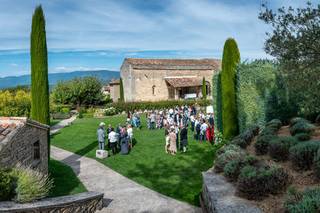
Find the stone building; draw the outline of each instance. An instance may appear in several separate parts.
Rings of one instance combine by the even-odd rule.
[[[118,101],[120,97],[120,81],[119,79],[117,80],[113,80],[109,83],[110,95],[110,96],[113,101],[114,102],[118,102]]]
[[[153,101],[170,100],[174,100],[192,98],[200,98],[202,95],[202,87],[203,77],[206,79],[207,97],[211,98],[211,84],[214,73],[219,71],[221,66],[221,61],[216,59],[150,59],[126,58],[123,63],[120,70],[120,75],[123,80],[124,92],[124,98],[126,102]]]
[[[48,173],[48,135],[50,127],[46,125],[37,122],[26,118],[16,117],[0,117],[0,167],[4,166],[8,167],[12,167],[18,164],[38,170],[44,173]]]

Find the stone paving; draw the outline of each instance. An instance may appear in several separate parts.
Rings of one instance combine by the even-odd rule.
[[[140,212],[150,212],[169,213],[174,212],[178,213],[201,212],[201,209],[184,202],[179,201],[159,193],[143,186],[129,179],[114,171],[93,159],[81,156],[59,148],[52,146],[51,149],[51,157],[68,165],[72,168],[78,177],[89,191],[95,191],[104,193],[104,208],[100,212],[112,213],[133,212],[131,213]],[[57,126],[52,128],[56,132],[74,120],[75,118],[64,122],[58,123]]]

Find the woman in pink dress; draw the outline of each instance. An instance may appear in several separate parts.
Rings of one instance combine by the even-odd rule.
[[[175,155],[177,151],[176,140],[176,136],[175,129],[171,127],[169,135],[170,143],[169,152],[173,155]]]

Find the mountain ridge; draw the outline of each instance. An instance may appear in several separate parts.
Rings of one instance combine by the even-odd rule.
[[[106,83],[113,79],[120,78],[120,72],[118,71],[102,70],[98,70],[96,71],[76,71],[61,73],[50,73],[48,74],[49,80],[49,84],[50,86],[54,86],[58,81],[63,81],[70,80],[74,78],[92,76],[96,77],[102,81],[104,83]],[[31,84],[31,75],[29,74],[30,75],[13,76],[9,76],[0,78],[0,89],[10,88],[18,86],[23,86],[27,85],[27,86]]]

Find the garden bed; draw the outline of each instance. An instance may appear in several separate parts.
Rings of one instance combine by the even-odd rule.
[[[219,150],[214,169],[218,173],[222,173],[226,178],[230,182],[237,188],[235,195],[250,200],[253,204],[265,212],[302,212],[318,212],[320,209],[320,184],[319,180],[320,166],[320,126],[313,125],[309,121],[298,118],[294,118],[289,126],[281,126],[280,120],[274,120],[261,129],[257,135],[250,128],[232,140],[230,144]]]

